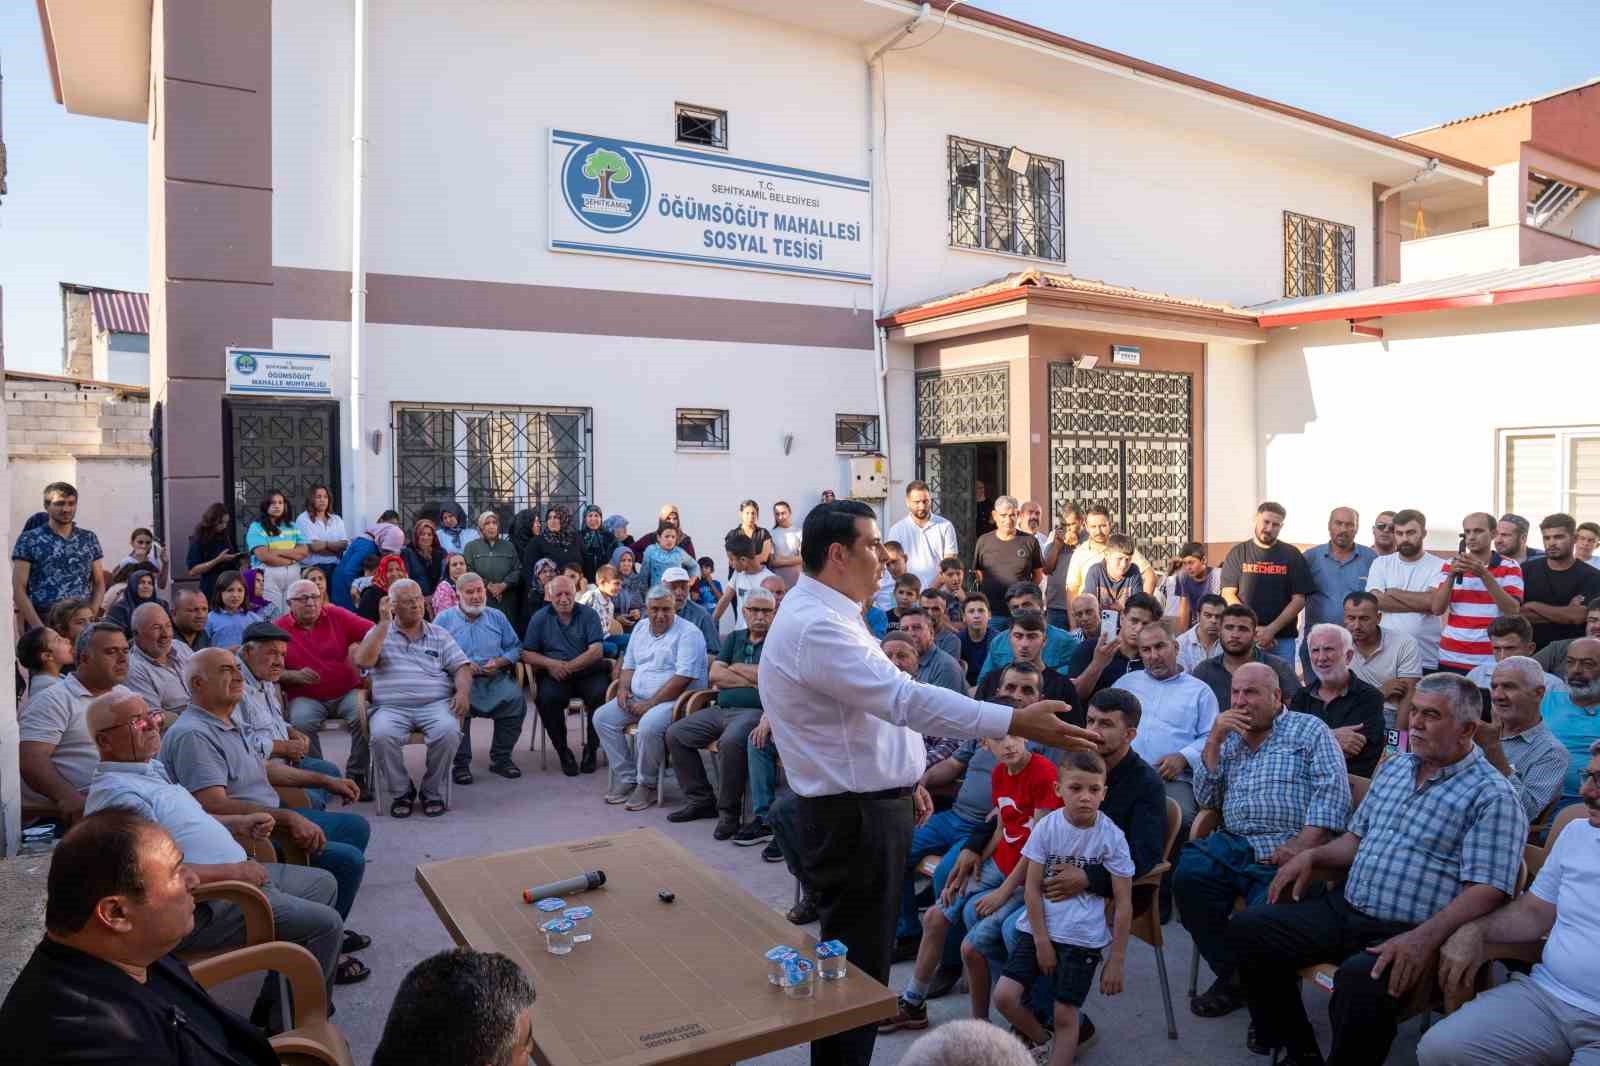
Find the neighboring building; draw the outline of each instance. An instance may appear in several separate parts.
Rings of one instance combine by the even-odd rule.
[[[4,407],[7,415],[6,444],[9,479],[9,528],[20,531],[28,518],[42,509],[41,490],[52,481],[65,481],[80,489],[78,522],[100,535],[108,570],[126,553],[127,538],[132,528],[152,526],[151,415],[147,388],[8,370],[4,372]]]
[[[1191,538],[1222,548],[1248,534],[1255,501],[1280,483],[1280,461],[1327,418],[1318,390],[1344,387],[1307,374],[1254,305],[1357,292],[1413,259],[1401,218],[1488,210],[1504,161],[1385,136],[1051,33],[965,4],[854,0],[609,3],[599,36],[592,5],[563,0],[532,6],[469,0],[445,8],[373,1],[364,27],[346,7],[305,0],[247,0],[221,7],[156,0],[143,21],[132,4],[114,22],[77,5],[53,6],[44,37],[59,97],[70,111],[151,123],[151,384],[168,456],[161,474],[169,523],[186,526],[214,498],[247,512],[268,485],[300,497],[313,480],[330,481],[349,525],[449,496],[472,509],[595,500],[644,526],[667,498],[714,556],[740,497],[787,498],[803,511],[824,487],[842,489],[852,454],[888,454],[887,522],[899,516],[904,482],[922,475],[970,547],[981,487],[1049,503],[1104,501],[1157,562]],[[1407,418],[1383,435],[1395,448],[1454,434],[1461,411],[1411,391]],[[1319,541],[1328,506],[1365,493],[1365,469],[1355,487],[1302,477],[1290,522]],[[263,385],[269,357],[228,347],[307,353]],[[1582,254],[1570,235],[1539,231],[1531,240]],[[1405,500],[1357,500],[1368,514]]]
[[[70,377],[102,382],[149,387],[150,381],[148,294],[108,289],[61,282],[64,343],[62,373]]]

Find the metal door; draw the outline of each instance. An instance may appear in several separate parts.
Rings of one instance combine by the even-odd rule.
[[[329,487],[334,512],[341,512],[337,438],[338,404],[330,401],[281,400],[228,397],[224,399],[225,484],[231,487],[230,505],[235,523],[236,544],[243,548],[246,530],[259,513],[260,502],[268,491],[281,491],[286,495],[291,519],[301,511],[311,487],[320,483]]]
[[[919,451],[919,475],[928,485],[934,511],[951,522],[956,531],[958,544],[963,552],[969,554],[975,540],[976,518],[974,491],[976,445],[924,445]]]
[[[1108,368],[1082,369],[1063,362],[1050,366],[1051,485],[1052,505],[1056,510],[1070,502],[1082,507],[1098,503],[1107,506],[1114,527],[1129,534],[1154,566],[1162,568],[1192,536],[1192,383],[1190,374]]]

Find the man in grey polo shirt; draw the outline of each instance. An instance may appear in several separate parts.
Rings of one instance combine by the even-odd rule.
[[[331,873],[314,867],[252,862],[239,840],[266,841],[276,821],[267,813],[214,816],[206,812],[188,790],[172,781],[159,758],[161,717],[142,697],[120,685],[90,703],[85,717],[101,758],[90,785],[85,814],[113,808],[127,810],[159,824],[171,834],[201,884],[229,880],[245,881],[261,890],[271,905],[275,937],[304,946],[318,959],[331,993],[344,923],[334,906],[338,885]],[[208,951],[243,945],[246,931],[243,912],[232,902],[210,900],[196,903],[194,929],[178,946],[178,951]]]
[[[355,666],[372,671],[374,706],[368,722],[375,769],[392,799],[390,813],[397,818],[410,817],[418,792],[410,780],[403,761],[403,747],[413,730],[423,732],[426,743],[426,767],[419,794],[425,816],[439,817],[448,809],[445,798],[451,765],[460,740],[461,723],[469,712],[474,665],[446,630],[424,619],[424,597],[416,580],[404,579],[391,583],[387,597],[381,602],[379,623],[363,638],[354,655]],[[395,788],[400,780],[407,782],[403,794]]]
[[[43,807],[53,806],[71,821],[82,814],[84,795],[100,758],[84,718],[90,701],[127,680],[129,648],[125,633],[114,623],[102,622],[89,625],[80,634],[75,646],[76,670],[25,704],[18,716],[19,755],[23,803]]]
[[[134,641],[130,656],[127,681],[129,687],[166,715],[166,723],[169,727],[190,703],[190,695],[186,679],[187,666],[194,653],[185,643],[175,640],[172,621],[161,603],[147,602],[134,609],[131,619]]]

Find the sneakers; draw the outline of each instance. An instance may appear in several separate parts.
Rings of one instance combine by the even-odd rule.
[[[756,818],[737,830],[732,837],[733,843],[737,846],[746,847],[764,843],[772,839],[773,831],[762,819]]]
[[[610,805],[617,805],[627,803],[634,791],[633,786],[619,784],[612,787],[604,797],[606,803]]]
[[[713,839],[719,841],[727,840],[733,837],[740,828],[736,817],[723,814],[719,816],[718,822],[713,832]]]
[[[631,812],[641,811],[654,805],[657,801],[656,789],[640,782],[635,788],[625,804],[625,810]]]
[[[1039,1044],[1028,1046],[1027,1050],[1036,1066],[1049,1066],[1053,1051],[1053,1038],[1048,1038]]]
[[[775,838],[768,840],[767,844],[761,854],[762,859],[767,862],[772,863],[782,862],[784,859],[782,852]]]
[[[893,1018],[882,1020],[878,1026],[878,1033],[885,1034],[901,1030],[922,1030],[929,1026],[926,1003],[913,1004],[902,996],[897,999],[897,1013]]]

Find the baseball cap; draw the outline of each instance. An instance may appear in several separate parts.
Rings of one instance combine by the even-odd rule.
[[[242,642],[246,643],[258,641],[276,641],[289,642],[289,634],[282,628],[271,622],[258,621],[251,624],[245,629],[242,635]]]
[[[661,583],[666,584],[682,581],[686,582],[692,580],[689,574],[682,566],[675,566],[667,569],[661,576]]]

